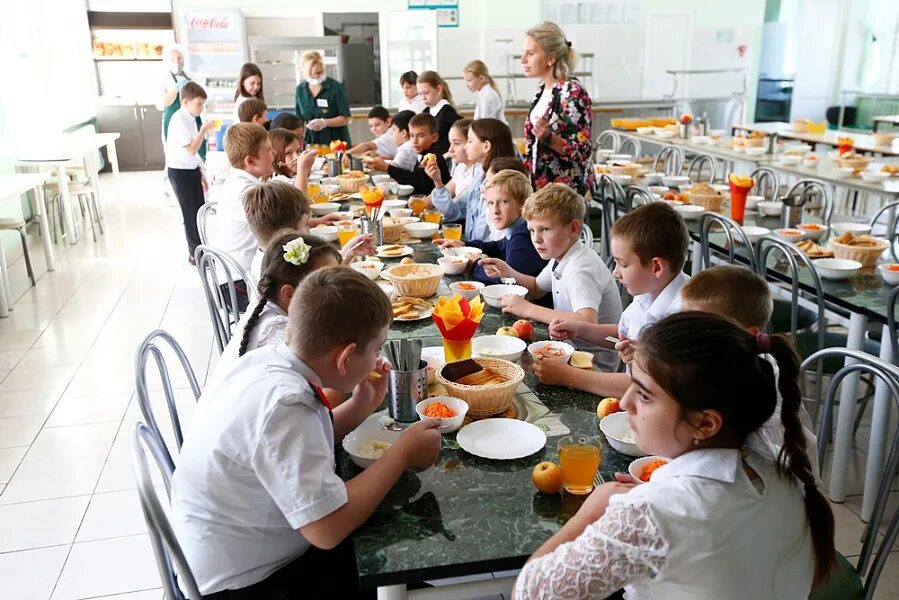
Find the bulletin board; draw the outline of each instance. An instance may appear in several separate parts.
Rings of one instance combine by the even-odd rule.
[[[458,0],[408,0],[408,10],[431,10],[435,11],[438,28],[459,28],[459,5]]]

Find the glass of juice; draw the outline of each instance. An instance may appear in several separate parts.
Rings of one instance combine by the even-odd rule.
[[[357,235],[357,231],[355,225],[351,222],[349,223],[338,223],[338,239],[341,247],[345,246],[349,241]]]
[[[307,186],[307,196],[311,202],[316,203],[325,201],[321,194],[321,185],[314,183],[309,183]]]
[[[442,215],[438,210],[434,209],[429,209],[422,212],[422,217],[424,221],[434,223],[440,224],[442,219]]]
[[[579,495],[589,494],[593,490],[595,477],[601,461],[602,454],[598,439],[571,435],[563,438],[558,442],[559,457],[562,474],[562,486],[569,493]]]
[[[461,240],[462,234],[462,226],[459,224],[445,224],[443,227],[443,238],[451,240]]]
[[[419,216],[426,209],[428,205],[427,201],[427,197],[423,195],[412,195],[410,199],[410,208],[412,209],[415,216]]]

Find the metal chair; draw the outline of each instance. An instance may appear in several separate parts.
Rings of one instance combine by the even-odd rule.
[[[246,282],[248,291],[251,295],[250,300],[251,305],[256,291],[251,286],[251,280],[241,266],[228,254],[205,245],[199,245],[195,251],[196,266],[202,282],[218,348],[221,353],[231,338],[231,324],[236,324],[240,318],[235,282],[242,280]]]
[[[771,168],[762,166],[755,169],[750,176],[754,179],[755,183],[754,189],[756,195],[764,196],[768,200],[773,200],[777,198],[780,190],[780,185],[778,173]],[[770,194],[768,191],[770,188]]]
[[[631,208],[627,204],[628,200],[624,188],[609,175],[603,174],[595,180],[596,189],[593,198],[602,206],[601,250],[600,255],[608,264],[611,259],[611,250],[610,243],[611,229],[615,221]]]
[[[822,201],[822,222],[829,226],[833,211],[833,200],[830,192],[830,188],[818,180],[810,179],[802,179],[792,186],[781,200],[785,201],[789,198],[796,197],[798,191],[800,209],[812,197],[815,191],[820,193]]]
[[[655,158],[652,170],[654,172],[662,172],[667,175],[679,175],[683,169],[685,158],[683,151],[678,146],[669,145],[661,148]],[[659,164],[663,165],[664,169],[660,171]]]
[[[218,201],[211,201],[204,204],[197,212],[196,218],[197,222],[197,227],[201,242],[201,244],[208,245],[207,222],[209,216],[217,214]]]
[[[622,154],[629,154],[633,156],[635,162],[641,155],[641,151],[642,147],[639,139],[629,137],[625,137],[620,143],[617,150],[617,153]]]
[[[177,410],[168,367],[158,344],[159,341],[165,342],[178,359],[186,375],[195,400],[199,399],[201,393],[199,384],[189,361],[183,350],[171,334],[162,330],[155,330],[145,337],[139,346],[135,356],[134,372],[137,401],[146,424],[163,444],[162,449],[172,470],[175,466],[173,458],[164,443],[164,437],[155,417],[149,395],[147,383],[147,363],[150,357],[154,357],[160,377],[176,445],[179,451],[183,443],[183,436],[180,419]]]
[[[656,200],[650,192],[638,186],[628,186],[625,190],[626,201],[625,205],[632,207],[636,206],[640,206],[654,202]]]
[[[582,224],[579,235],[580,242],[592,250],[594,241],[593,234],[589,227],[586,226],[586,224]]]
[[[885,465],[871,516],[864,530],[861,552],[855,567],[843,559],[838,561],[839,568],[831,580],[864,592],[864,599],[872,599],[881,574],[899,533],[899,507],[895,510],[890,520],[883,539],[878,548],[874,550],[890,493],[891,484],[899,466],[899,431],[894,436]],[[890,392],[895,410],[899,410],[899,367],[864,352],[842,348],[827,348],[814,353],[802,362],[801,369],[805,370],[829,360],[845,361],[852,358],[855,362],[839,369],[833,376],[820,403],[822,409],[818,437],[818,452],[819,468],[823,468],[827,439],[823,433],[831,430],[833,416],[833,410],[837,389],[844,378],[853,373],[865,374],[880,379]],[[820,597],[835,597],[825,589],[820,592]]]
[[[883,236],[890,242],[890,252],[894,261],[899,261],[899,256],[897,256],[897,243],[899,243],[899,221],[896,214],[899,209],[899,201],[895,201],[887,204],[880,208],[870,221],[872,230],[872,234],[875,234],[874,229],[881,217],[886,216],[888,220],[886,222]]]
[[[144,423],[136,423],[132,432],[132,445],[131,452],[132,464],[143,515],[146,522],[150,539],[166,598],[170,600],[201,600],[201,596],[195,579],[184,555],[152,480],[147,454],[152,456],[161,475],[165,486],[167,497],[170,496],[173,471],[165,459],[164,445]],[[182,594],[178,581],[187,591],[187,597]]]
[[[597,138],[594,148],[595,152],[601,149],[611,150],[613,152],[617,152],[621,141],[621,137],[618,132],[611,130],[602,131]]]
[[[707,166],[710,174],[708,182],[713,184],[717,177],[718,167],[718,163],[716,158],[710,155],[704,154],[698,154],[692,159],[687,168],[687,175],[692,180],[696,182],[702,181],[703,167]],[[693,175],[695,169],[695,178]]]
[[[709,238],[712,226],[716,224],[722,228],[726,239],[727,257],[727,264],[746,266],[745,264],[736,261],[736,242],[742,244],[748,251],[747,259],[750,267],[753,271],[758,271],[753,245],[739,224],[729,218],[715,213],[706,212],[701,215],[700,222],[700,238],[701,254],[699,258],[701,270],[712,266],[710,254],[710,242]]]
[[[27,241],[26,226],[26,222],[22,219],[15,217],[9,218],[0,218],[0,231],[14,231],[18,232],[21,242],[26,271],[32,287],[36,286],[36,280],[32,264]],[[0,278],[0,283],[6,282],[6,264],[4,251],[0,247],[0,270],[4,276]],[[10,296],[9,306],[13,304]]]

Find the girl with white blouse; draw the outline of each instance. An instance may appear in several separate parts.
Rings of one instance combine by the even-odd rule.
[[[504,103],[498,92],[495,81],[490,74],[485,63],[480,60],[472,60],[463,68],[463,77],[467,89],[477,94],[477,98],[473,119],[488,118],[495,118],[509,124],[504,114]]]
[[[456,197],[464,194],[472,182],[475,176],[475,163],[467,156],[466,147],[468,134],[472,119],[460,119],[454,123],[449,132],[449,148],[448,155],[452,160],[451,179],[446,185],[452,197]]]
[[[670,457],[670,461],[653,472],[649,483],[640,485],[629,476],[617,475],[618,481],[597,487],[572,519],[531,557],[517,580],[514,598],[605,598],[623,587],[627,600],[662,599],[671,600],[756,600],[794,600],[808,597],[813,587],[826,582],[835,559],[833,514],[817,486],[806,452],[799,416],[798,359],[784,338],[750,333],[715,315],[686,311],[665,318],[643,332],[631,368],[632,382],[621,403],[639,448],[651,454]],[[744,448],[745,439],[771,416],[776,406],[778,386],[782,397],[783,449],[776,464]],[[778,377],[762,354],[774,355],[780,372]]]

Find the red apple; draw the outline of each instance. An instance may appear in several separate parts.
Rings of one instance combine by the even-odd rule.
[[[517,333],[519,338],[525,340],[530,340],[533,336],[534,329],[532,324],[527,320],[522,319],[515,321],[512,326]]]

